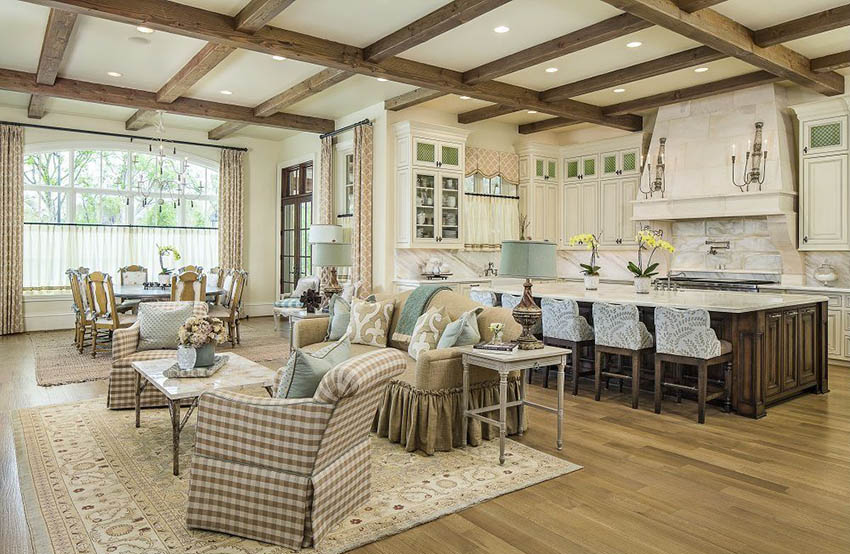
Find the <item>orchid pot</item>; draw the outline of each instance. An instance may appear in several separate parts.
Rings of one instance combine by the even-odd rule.
[[[584,280],[584,286],[586,290],[597,290],[599,285],[600,278],[598,274],[594,275],[585,274],[583,278]]]
[[[648,294],[651,289],[651,277],[635,277],[634,282],[635,292],[639,294]]]
[[[662,231],[645,227],[639,231],[635,239],[638,245],[638,259],[637,263],[629,262],[627,267],[634,275],[634,284],[636,293],[643,294],[649,294],[651,286],[651,278],[659,273],[656,270],[660,264],[656,262],[653,264],[652,259],[654,255],[659,248],[667,251],[672,254],[675,250],[673,246],[668,242],[662,239]],[[644,258],[644,251],[649,251],[648,257]]]
[[[589,233],[573,235],[569,240],[569,246],[583,246],[592,253],[588,264],[579,264],[582,269],[582,273],[584,277],[584,285],[586,290],[597,290],[599,285],[599,274],[601,267],[595,264],[598,256],[599,240],[599,236]]]

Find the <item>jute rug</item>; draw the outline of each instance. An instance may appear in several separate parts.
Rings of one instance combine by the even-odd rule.
[[[34,351],[36,381],[39,386],[48,386],[89,381],[108,378],[111,365],[111,357],[109,353],[99,354],[94,360],[88,347],[81,355],[73,344],[73,330],[30,332],[29,337]],[[275,332],[269,318],[251,318],[240,323],[241,343],[233,350],[228,342],[216,348],[221,351],[233,351],[258,363],[280,361],[282,366],[288,355],[288,336],[286,332]]]
[[[223,534],[187,529],[184,522],[191,454],[194,437],[194,417],[181,434],[181,476],[171,474],[170,425],[166,409],[143,410],[141,429],[134,428],[134,411],[107,411],[103,398],[80,403],[27,409],[16,412],[13,418],[21,490],[34,549],[39,554],[114,552],[125,554],[266,554],[290,552],[284,548]],[[373,492],[371,500],[342,522],[312,552],[329,554],[344,552],[492,498],[578,470],[579,466],[509,440],[505,465],[498,465],[498,441],[489,441],[479,447],[428,456],[408,452],[384,439],[372,438]]]

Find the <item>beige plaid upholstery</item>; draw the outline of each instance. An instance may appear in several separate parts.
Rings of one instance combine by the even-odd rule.
[[[139,323],[137,322],[131,326],[123,329],[118,329],[113,333],[112,350],[112,369],[110,373],[107,397],[107,406],[111,409],[127,409],[135,407],[135,372],[132,368],[131,362],[172,357],[176,357],[176,350],[149,350],[137,351],[139,340]],[[165,397],[152,386],[147,386],[142,394],[140,401],[142,407],[155,407],[168,405]],[[193,315],[200,317],[206,316],[208,307],[205,302],[194,302]],[[186,302],[161,302],[156,305],[166,308],[178,308]]]
[[[370,497],[370,472],[369,431],[384,389],[390,380],[404,371],[406,361],[404,353],[391,349],[381,349],[351,358],[325,374],[313,399],[265,399],[235,393],[219,392],[205,393],[200,398],[195,446],[190,477],[187,524],[191,527],[223,532],[281,545],[293,549],[315,545],[339,521]]]

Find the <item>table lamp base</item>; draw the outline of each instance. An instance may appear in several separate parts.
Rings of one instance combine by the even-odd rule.
[[[542,349],[545,345],[530,332],[541,319],[542,315],[542,311],[540,307],[536,305],[531,294],[532,285],[530,279],[526,279],[524,286],[524,292],[520,303],[516,306],[512,312],[513,317],[522,327],[522,333],[517,340],[518,348],[522,350],[529,350]]]

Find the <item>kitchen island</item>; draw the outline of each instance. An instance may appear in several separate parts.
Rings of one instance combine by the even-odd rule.
[[[806,392],[828,393],[827,333],[828,297],[819,295],[755,293],[690,290],[668,291],[652,291],[648,294],[636,294],[632,286],[603,284],[595,291],[586,291],[581,283],[562,282],[534,284],[532,292],[539,304],[540,298],[573,299],[578,303],[582,313],[592,325],[592,304],[598,301],[636,305],[649,330],[654,333],[654,307],[703,308],[711,314],[711,324],[719,338],[731,342],[733,350],[732,409],[739,414],[756,418],[766,415],[766,408],[772,404]],[[522,294],[522,285],[500,286],[481,287],[497,294]]]

